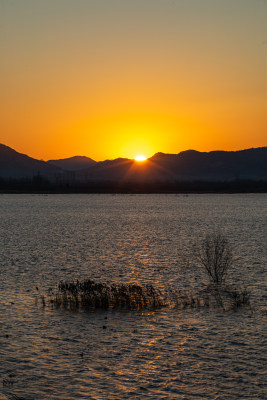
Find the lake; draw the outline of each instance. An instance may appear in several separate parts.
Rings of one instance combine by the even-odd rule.
[[[33,400],[115,399],[264,399],[266,395],[266,327],[267,194],[196,195],[16,195],[0,195],[1,331],[1,398]],[[194,258],[194,246],[206,233],[222,230],[234,247],[234,266],[229,273],[228,281],[247,288],[251,297],[251,306],[225,312],[221,308],[177,309],[170,307],[157,310],[74,312],[44,307],[37,299],[62,280],[93,279],[98,282],[152,284],[164,291],[170,290],[194,291],[207,285],[206,277]]]

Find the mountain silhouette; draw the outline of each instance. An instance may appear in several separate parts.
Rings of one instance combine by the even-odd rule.
[[[51,179],[57,174],[63,172],[61,169],[44,161],[34,159],[24,154],[22,154],[5,145],[0,144],[0,177],[3,178],[14,178],[12,179],[31,178],[37,175],[41,175],[46,178]]]
[[[224,151],[200,152],[192,150],[184,151],[178,154],[171,154],[157,153],[145,162],[139,163],[133,160],[119,158],[119,159],[95,163],[95,164],[84,170],[77,172],[76,177],[79,180],[96,181],[112,181],[135,182],[192,181],[196,180],[213,181],[229,181],[238,179],[261,180],[267,180],[267,147],[237,151]]]
[[[40,161],[17,152],[10,147],[0,144],[0,178],[5,179],[9,178],[13,179],[30,178],[36,175],[40,175],[54,182],[74,185],[101,182],[114,182],[118,183],[133,182],[158,182],[207,181],[218,182],[238,180],[262,180],[267,181],[267,147],[255,148],[237,151],[222,151],[200,152],[193,150],[189,150],[174,154],[157,153],[144,162],[138,162],[125,158],[97,162],[87,157],[77,156],[58,160]]]
[[[89,166],[96,163],[97,162],[88,157],[82,156],[75,156],[73,157],[55,160],[50,160],[46,162],[50,164],[54,165],[63,169],[67,171],[76,171],[87,168]]]
[[[150,160],[157,165],[163,167],[174,174],[176,180],[190,180],[227,181],[237,179],[250,179],[254,180],[263,179],[267,180],[267,147],[263,147],[237,151],[222,151],[200,152],[193,150],[183,151],[176,155],[159,153],[155,154]]]

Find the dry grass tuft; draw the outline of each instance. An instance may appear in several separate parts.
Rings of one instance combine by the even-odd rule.
[[[72,282],[60,282],[54,295],[50,290],[49,300],[50,304],[56,307],[61,307],[65,309],[70,309],[75,310],[79,308],[83,308],[91,310],[100,309],[119,309],[138,310],[146,308],[159,308],[165,306],[166,303],[160,290],[156,289],[151,285],[142,286],[134,284],[115,284],[109,285],[105,283],[98,283],[89,279],[82,282],[78,281]]]

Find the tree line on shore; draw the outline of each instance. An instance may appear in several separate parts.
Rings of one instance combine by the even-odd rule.
[[[229,181],[207,181],[203,180],[185,181],[166,181],[138,182],[116,181],[95,181],[79,182],[74,180],[52,181],[38,173],[31,178],[23,178],[19,179],[13,178],[9,178],[5,179],[0,177],[0,192],[5,193],[28,193],[41,192],[48,193],[267,193],[267,180],[247,180],[237,179]]]

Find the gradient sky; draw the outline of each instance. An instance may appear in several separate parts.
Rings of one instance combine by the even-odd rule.
[[[132,158],[140,153],[150,157],[156,152],[177,153],[188,148],[203,151],[218,150],[234,150],[267,145],[267,0],[0,0],[0,75],[1,79],[0,106],[1,142],[33,157],[41,159],[63,158],[75,155],[85,155],[97,160],[120,157]]]

